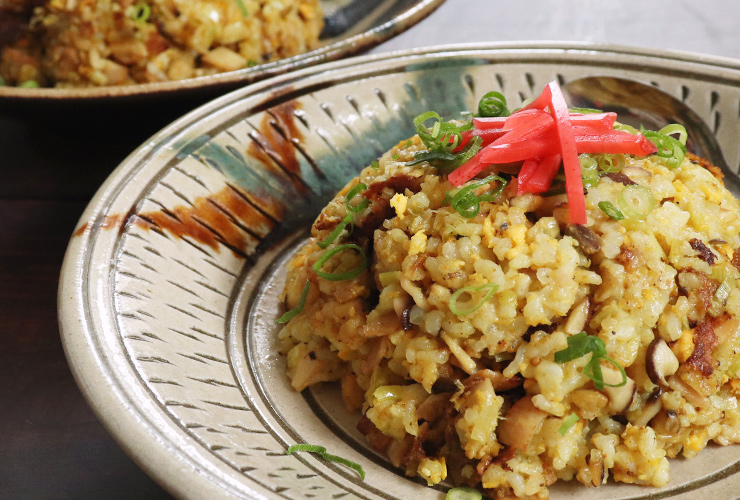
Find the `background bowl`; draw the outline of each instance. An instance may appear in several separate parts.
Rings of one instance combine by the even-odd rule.
[[[325,15],[325,24],[318,48],[303,54],[245,69],[208,76],[176,81],[120,86],[73,89],[0,87],[0,113],[31,119],[51,119],[66,123],[71,119],[80,124],[86,120],[94,122],[91,129],[124,121],[127,126],[135,126],[137,118],[157,119],[162,126],[189,110],[227,92],[262,79],[356,54],[374,47],[414,26],[441,5],[445,0],[321,0]]]
[[[297,394],[290,388],[277,347],[275,326],[285,263],[304,240],[311,221],[339,188],[388,148],[413,134],[412,117],[433,108],[448,120],[473,107],[485,91],[500,90],[514,106],[537,93],[551,80],[565,82],[593,74],[635,79],[655,85],[689,104],[716,134],[729,166],[736,171],[740,162],[740,116],[740,64],[733,61],[620,47],[579,44],[499,44],[457,46],[352,59],[297,71],[250,86],[213,101],[173,123],[139,148],[111,175],[86,210],[69,245],[61,277],[59,308],[64,346],[77,381],[104,424],[125,449],[153,478],[181,498],[285,498],[442,499],[445,485],[429,488],[417,479],[409,479],[370,449],[355,428],[358,415],[346,415],[336,387],[329,384]],[[740,447],[710,447],[693,460],[671,460],[671,483],[661,490],[610,484],[595,490],[576,484],[559,484],[552,489],[552,499],[735,498],[740,488]],[[364,483],[350,470],[305,454],[285,455],[287,447],[298,442],[321,444],[331,452],[361,463],[368,473]]]

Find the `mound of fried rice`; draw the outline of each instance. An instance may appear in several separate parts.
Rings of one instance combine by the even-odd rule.
[[[42,86],[79,87],[118,85],[179,80],[235,70],[300,54],[316,47],[323,24],[323,16],[319,0],[48,0],[34,11],[28,33],[15,43],[4,47],[0,59],[0,75],[9,86],[32,81]]]
[[[445,193],[456,191],[430,164],[406,165],[424,146],[417,137],[399,144],[350,182],[314,221],[311,238],[290,263],[284,294],[287,309],[296,307],[306,281],[310,285],[304,308],[278,333],[292,385],[298,392],[321,381],[339,381],[346,408],[360,413],[358,428],[394,465],[433,484],[443,481],[482,488],[497,498],[547,499],[549,486],[561,478],[596,487],[610,480],[661,487],[669,482],[669,457],[693,457],[710,442],[726,445],[740,441],[740,288],[740,204],[724,187],[718,170],[690,154],[678,169],[668,169],[657,156],[626,158],[622,171],[603,176],[585,194],[589,220],[585,226],[569,225],[566,196],[517,195],[514,181],[495,202],[482,202],[479,215],[466,219],[445,202]],[[554,362],[554,353],[566,349],[569,337],[584,331],[605,341],[608,356],[625,368],[629,383],[599,390],[583,372],[588,355],[563,363]],[[349,241],[365,249],[369,264],[359,276],[342,282],[320,278],[312,267],[327,250]],[[646,219],[613,220],[597,205],[605,200],[615,204],[626,185],[649,186],[656,203]],[[325,250],[318,246],[347,214],[346,193],[360,181],[371,204],[355,217],[355,224]],[[496,293],[471,314],[455,314],[450,307],[451,294],[464,287],[497,284]],[[357,268],[359,253],[349,250],[337,253],[322,268],[328,273]],[[466,309],[484,299],[485,289],[462,295],[455,309]]]

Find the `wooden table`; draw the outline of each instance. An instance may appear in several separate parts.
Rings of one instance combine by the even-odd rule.
[[[150,115],[142,108],[118,125],[122,133],[61,117],[12,118],[0,115],[0,330],[0,499],[171,499],[132,462],[104,430],[78,390],[65,360],[57,324],[56,295],[58,276],[68,240],[85,205],[113,168],[141,143],[169,121],[168,117]],[[377,52],[453,42],[540,40],[573,40],[616,43],[701,52],[740,58],[740,36],[735,27],[740,11],[740,4],[718,0],[703,2],[701,8],[689,0],[599,2],[594,0],[533,0],[505,2],[489,0],[450,0],[434,14],[405,34],[373,50]],[[467,23],[466,29],[450,29],[450,19],[457,26]],[[171,109],[175,114],[186,110]]]

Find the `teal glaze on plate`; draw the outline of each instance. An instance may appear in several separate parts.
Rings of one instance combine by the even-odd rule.
[[[687,103],[706,122],[712,124],[732,170],[740,169],[740,63],[626,48],[571,44],[513,44],[440,48],[428,51],[359,58],[285,75],[227,95],[178,120],[131,155],[105,183],[82,216],[65,258],[59,295],[60,323],[70,364],[88,400],[108,429],[143,468],[177,497],[220,499],[293,499],[442,500],[445,484],[431,489],[418,480],[408,479],[370,448],[356,429],[358,415],[347,415],[335,387],[327,384],[298,395],[290,388],[278,350],[274,320],[282,312],[281,295],[285,266],[323,205],[356,174],[392,146],[413,134],[412,117],[433,108],[448,120],[473,107],[486,91],[500,90],[514,109],[554,79],[565,82],[588,75],[608,75],[651,82]],[[711,447],[692,460],[672,460],[672,482],[661,490],[609,484],[595,490],[564,483],[552,488],[552,499],[735,499],[740,488],[740,447]],[[323,445],[330,452],[362,464],[368,476],[361,482],[353,471],[306,454],[286,455],[284,450],[299,441]]]

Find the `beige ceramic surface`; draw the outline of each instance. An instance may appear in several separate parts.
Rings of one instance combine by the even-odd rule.
[[[609,75],[652,83],[689,104],[716,134],[730,168],[736,172],[740,163],[740,64],[733,61],[608,46],[544,44],[517,44],[449,47],[348,60],[284,75],[243,89],[204,106],[169,126],[131,155],[104,184],[83,215],[68,248],[59,291],[60,322],[66,353],[79,384],[104,424],[133,458],[153,477],[178,497],[200,499],[400,499],[442,500],[446,485],[430,488],[397,472],[381,457],[372,452],[355,429],[358,415],[347,415],[332,384],[296,395],[290,388],[274,341],[284,263],[304,238],[312,218],[338,188],[390,146],[412,134],[411,117],[431,108],[450,118],[471,107],[487,90],[501,90],[514,105],[537,93],[554,78],[564,83],[588,75]],[[740,447],[710,447],[693,461],[673,460],[671,485],[659,490],[612,484],[589,490],[575,483],[552,487],[552,499],[734,499],[740,495]],[[284,455],[288,446],[303,442],[322,444],[331,452],[361,463],[368,475],[364,483],[350,470],[306,454]]]

